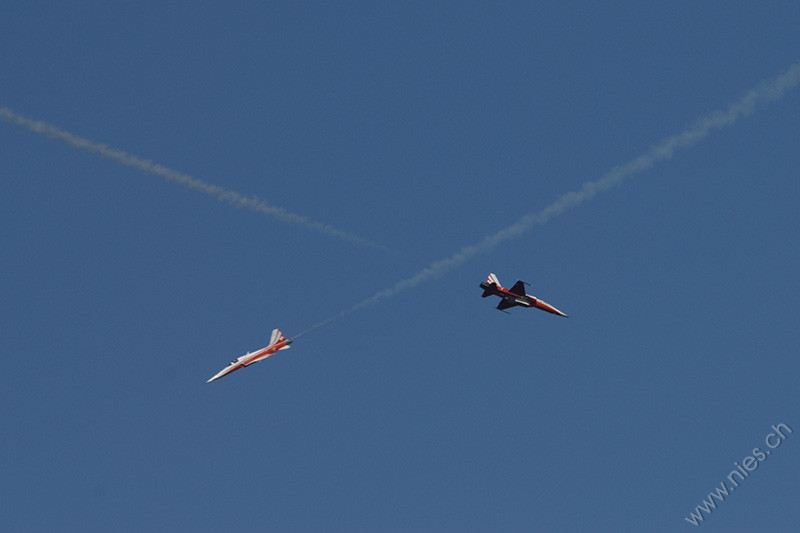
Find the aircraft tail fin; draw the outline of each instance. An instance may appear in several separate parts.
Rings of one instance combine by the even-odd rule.
[[[280,330],[276,328],[272,332],[270,342],[270,346],[280,342],[284,342],[288,340],[280,331]],[[289,347],[288,343],[281,349]]]
[[[490,285],[493,284],[500,286],[500,285],[499,281],[497,277],[494,273],[490,273],[486,281],[486,283]]]

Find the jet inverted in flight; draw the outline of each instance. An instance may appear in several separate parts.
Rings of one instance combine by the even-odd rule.
[[[269,345],[255,352],[249,352],[233,361],[226,367],[207,381],[210,382],[220,378],[234,371],[265,359],[280,350],[289,349],[293,339],[287,339],[278,329],[274,329],[272,333]]]
[[[529,307],[534,307],[559,316],[567,317],[567,315],[549,304],[531,295],[525,293],[524,286],[526,283],[522,281],[518,281],[509,289],[501,286],[498,279],[495,274],[490,273],[486,281],[482,282],[480,286],[484,291],[482,295],[485,298],[492,295],[500,296],[501,300],[496,309],[506,312],[505,309],[516,306]]]

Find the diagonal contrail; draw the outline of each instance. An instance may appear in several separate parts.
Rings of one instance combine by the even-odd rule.
[[[800,63],[795,63],[787,71],[776,78],[765,80],[728,107],[727,111],[717,111],[698,119],[693,126],[683,132],[665,139],[654,145],[644,154],[623,165],[614,168],[597,180],[585,183],[580,190],[567,193],[538,212],[527,213],[512,225],[484,238],[479,243],[465,247],[450,257],[435,262],[413,276],[396,283],[393,287],[384,290],[301,333],[306,333],[428,281],[437,278],[459,266],[476,255],[489,252],[502,242],[520,236],[534,227],[543,225],[553,218],[591,199],[598,194],[620,185],[625,179],[630,178],[650,168],[657,162],[670,159],[677,149],[691,147],[707,137],[713,130],[733,126],[739,118],[753,112],[759,104],[777,100],[800,83]]]
[[[59,140],[71,147],[87,151],[129,167],[154,175],[187,188],[199,191],[240,208],[244,208],[294,224],[343,240],[392,253],[397,253],[387,247],[373,242],[358,236],[269,204],[264,200],[254,196],[250,197],[206,182],[155,163],[149,160],[143,159],[103,144],[80,137],[42,121],[37,121],[18,114],[8,108],[0,106],[0,119],[12,124],[20,125],[38,134]]]

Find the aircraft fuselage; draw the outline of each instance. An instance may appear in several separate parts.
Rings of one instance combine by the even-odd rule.
[[[251,353],[249,352],[233,361],[225,368],[207,381],[210,382],[220,378],[234,371],[265,359],[280,350],[287,349],[292,342],[292,339],[282,339],[261,349]]]
[[[480,284],[480,288],[484,289],[484,297],[491,295],[496,295],[507,303],[503,306],[497,308],[501,310],[508,307],[516,306],[520,306],[528,308],[533,307],[540,309],[559,316],[567,317],[567,315],[549,304],[529,294],[517,294],[508,289],[497,284],[485,281]]]

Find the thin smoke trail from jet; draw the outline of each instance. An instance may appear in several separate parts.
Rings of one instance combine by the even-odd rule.
[[[691,147],[704,139],[714,130],[733,126],[739,118],[751,114],[758,105],[782,98],[786,91],[793,89],[800,83],[800,63],[795,63],[784,73],[773,79],[765,80],[728,107],[727,111],[716,111],[699,119],[688,129],[676,135],[667,138],[652,146],[647,152],[623,165],[615,167],[597,180],[585,183],[580,190],[567,193],[540,211],[525,214],[517,222],[486,237],[479,243],[465,247],[450,257],[435,262],[413,276],[403,280],[330,318],[315,325],[300,334],[304,334],[426,282],[444,275],[478,254],[489,252],[502,242],[519,237],[536,226],[541,226],[568,210],[572,209],[593,198],[599,193],[607,191],[619,185],[624,181],[652,167],[655,163],[670,159],[677,149]]]
[[[269,204],[264,200],[254,196],[250,197],[206,182],[106,145],[80,137],[42,121],[37,121],[18,114],[5,107],[0,107],[0,119],[12,124],[23,126],[31,131],[47,137],[60,140],[70,147],[90,152],[115,162],[159,177],[187,188],[207,194],[236,207],[243,208],[276,218],[288,223],[302,226],[336,238],[392,253],[397,253],[387,247],[333,227]]]

